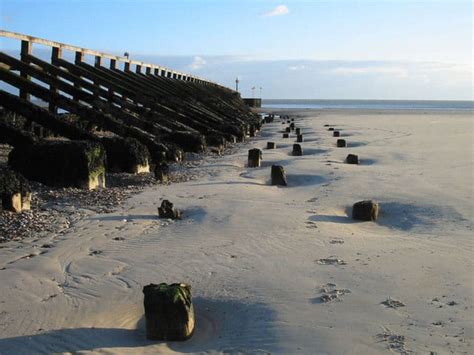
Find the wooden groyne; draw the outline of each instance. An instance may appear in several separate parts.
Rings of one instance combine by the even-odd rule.
[[[201,152],[208,146],[223,147],[227,142],[243,140],[248,134],[260,128],[260,120],[244,103],[237,92],[210,81],[185,73],[160,66],[83,48],[7,31],[0,31],[0,36],[17,40],[21,49],[19,58],[0,51],[0,80],[19,90],[17,95],[4,90],[5,84],[0,89],[0,143],[15,147],[9,158],[9,166],[28,177],[51,185],[92,187],[104,185],[103,171],[112,169],[132,172],[146,171],[148,165],[155,165],[167,160],[178,161],[182,159],[184,151]],[[89,180],[75,181],[69,177],[52,177],[61,171],[60,163],[70,166],[72,157],[86,170]],[[33,44],[40,44],[51,48],[50,60],[46,61],[32,54]],[[56,161],[43,169],[37,162],[40,152],[53,155],[40,161]],[[63,55],[65,51],[74,52],[74,62],[66,60]],[[87,141],[95,144],[73,144],[78,141]],[[93,64],[88,64],[87,56],[93,56]],[[120,160],[126,160],[130,164],[121,164]],[[115,162],[113,167],[106,162]],[[49,137],[62,137],[55,140]]]

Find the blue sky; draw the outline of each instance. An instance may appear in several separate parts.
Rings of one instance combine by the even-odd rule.
[[[121,54],[128,50],[132,58],[149,61],[192,73],[232,87],[238,75],[243,96],[251,96],[251,87],[263,87],[263,97],[272,98],[410,99],[473,99],[472,78],[473,7],[471,1],[449,0],[418,1],[396,0],[360,1],[352,0],[313,1],[229,0],[134,0],[70,0],[66,1],[36,0],[0,0],[1,28],[98,50]],[[15,41],[2,40],[1,45],[4,50],[17,49]]]

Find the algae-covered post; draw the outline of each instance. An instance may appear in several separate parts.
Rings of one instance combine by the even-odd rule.
[[[188,339],[193,335],[195,326],[195,319],[193,306],[192,302],[191,287],[188,285],[180,283],[170,284],[163,283],[159,284],[150,284],[143,287],[146,328],[146,337],[151,340],[172,341],[183,341]]]

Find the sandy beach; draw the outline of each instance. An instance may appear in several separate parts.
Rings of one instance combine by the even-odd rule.
[[[0,244],[0,354],[65,353],[163,354],[178,353],[381,354],[385,353],[462,354],[473,353],[474,330],[473,227],[473,113],[414,111],[297,110],[289,112],[304,135],[303,157],[290,155],[295,136],[283,140],[280,120],[264,125],[259,135],[240,145],[232,155],[206,157],[187,168],[193,179],[168,185],[155,185],[125,201],[116,212],[101,214],[88,210],[63,233]],[[185,282],[191,284],[196,315],[196,332],[189,341],[167,343],[146,341],[143,314],[143,285],[161,282]],[[381,212],[377,222],[355,222],[350,218],[352,203],[369,198],[380,203]],[[157,209],[163,199],[171,200],[184,214],[181,221],[158,220]],[[288,176],[288,187],[270,186],[270,165],[283,164]],[[261,168],[247,168],[247,150],[261,147],[264,157]],[[349,146],[339,148],[325,124],[336,126]],[[348,165],[344,161],[348,153],[359,154],[361,165]],[[267,140],[277,142],[276,150],[265,149]]]

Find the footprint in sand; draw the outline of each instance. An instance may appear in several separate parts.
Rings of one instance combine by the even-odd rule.
[[[405,336],[401,335],[395,334],[387,328],[384,332],[376,335],[376,339],[380,342],[384,342],[387,343],[389,349],[393,351],[397,352],[401,354],[410,354],[413,352],[406,348],[406,341]]]
[[[384,305],[387,307],[391,308],[396,309],[400,307],[404,307],[406,305],[400,301],[390,298],[388,298],[384,301],[380,303]]]
[[[330,257],[326,258],[315,260],[316,263],[322,265],[345,265],[347,264],[344,260],[336,258],[337,257]]]
[[[326,303],[331,302],[337,300],[337,301],[341,301],[342,299],[340,298],[344,295],[352,292],[348,289],[340,289],[336,288],[336,284],[330,283],[328,283],[322,286],[320,291],[321,295],[313,300],[315,304],[316,303]]]

